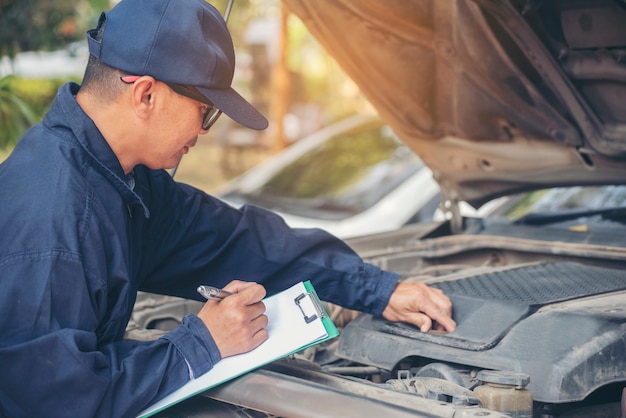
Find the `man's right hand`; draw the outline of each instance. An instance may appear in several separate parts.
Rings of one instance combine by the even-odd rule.
[[[198,314],[198,316],[208,328],[223,358],[249,351],[257,347],[269,337],[266,328],[269,320],[265,314],[265,304],[261,301],[266,295],[265,288],[260,284],[235,280],[223,288],[233,294],[221,300],[208,300]]]

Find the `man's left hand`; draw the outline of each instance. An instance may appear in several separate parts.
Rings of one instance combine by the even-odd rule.
[[[396,287],[390,298],[389,302],[382,315],[385,319],[396,322],[405,322],[418,326],[422,332],[427,332],[432,329],[441,330],[452,331],[456,328],[456,324],[452,317],[452,304],[449,298],[439,289],[430,287],[424,283],[412,282],[399,282]]]

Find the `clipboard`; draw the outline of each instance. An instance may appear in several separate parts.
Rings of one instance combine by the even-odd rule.
[[[325,310],[313,286],[309,281],[299,283],[284,291],[264,299],[268,321],[268,340],[252,351],[223,359],[216,364],[213,368],[203,375],[191,380],[182,387],[140,412],[139,417],[143,418],[151,416],[173,405],[260,367],[310,347],[338,336],[339,332]]]

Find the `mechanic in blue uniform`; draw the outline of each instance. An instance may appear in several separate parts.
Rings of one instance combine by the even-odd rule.
[[[188,381],[210,370],[219,359],[253,349],[267,338],[263,298],[309,278],[323,300],[393,320],[412,323],[427,331],[433,326],[454,330],[450,301],[442,292],[419,283],[398,282],[398,276],[363,262],[345,243],[320,230],[291,229],[276,215],[249,205],[238,210],[188,185],[175,182],[164,169],[174,167],[222,112],[251,129],[265,129],[268,121],[231,88],[235,62],[232,41],[220,14],[203,0],[124,0],[101,17],[97,29],[88,32],[90,56],[82,86],[71,82],[61,87],[51,108],[41,123],[29,130],[0,169],[0,415],[11,417],[57,416],[114,417],[132,416]],[[181,326],[155,341],[141,342],[123,340],[138,290],[197,299],[196,287],[202,283],[222,287],[236,294],[221,301],[208,301],[197,315],[186,315]]]

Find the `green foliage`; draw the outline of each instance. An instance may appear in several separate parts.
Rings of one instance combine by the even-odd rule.
[[[13,145],[17,141],[24,131],[36,121],[37,117],[34,111],[15,93],[11,82],[15,77],[9,76],[0,79],[0,147],[4,148],[9,145]]]
[[[60,86],[69,80],[63,79],[35,79],[14,77],[12,83],[14,91],[41,117],[49,108]]]
[[[23,79],[13,76],[0,77],[0,149],[14,145],[27,129],[40,120],[48,109],[53,100],[57,90],[66,80],[45,80]]]

